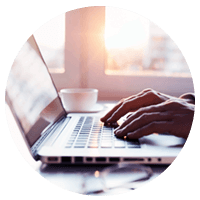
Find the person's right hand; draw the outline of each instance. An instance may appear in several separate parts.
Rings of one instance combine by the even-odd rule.
[[[110,111],[103,117],[101,119],[102,122],[109,123],[113,123],[118,121],[121,117],[130,112],[136,111],[137,110],[143,107],[154,105],[164,102],[167,100],[172,99],[176,99],[176,97],[174,97],[164,94],[154,91],[156,90],[148,89],[143,90],[143,91],[136,95],[131,96],[127,98],[123,99]]]
[[[126,136],[129,139],[137,139],[141,137],[149,135],[153,133],[164,133],[166,132],[170,134],[175,136],[180,137],[187,139],[192,125],[195,105],[187,102],[183,99],[177,98],[178,99],[171,100],[171,99],[156,105],[149,106],[139,109],[129,116],[124,123],[119,126],[114,132],[117,137],[122,137]]]

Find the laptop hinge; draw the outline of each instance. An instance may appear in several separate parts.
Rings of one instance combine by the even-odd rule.
[[[31,148],[31,153],[33,157],[36,161],[39,160],[39,155],[37,154],[38,150],[49,135],[55,132],[55,131],[58,127],[62,126],[62,125],[65,121],[66,119],[70,119],[72,117],[68,117],[64,116],[61,118],[55,123],[51,125],[43,132],[41,136],[35,143]],[[66,122],[64,126],[60,131],[60,133],[63,129],[67,124]],[[70,120],[66,120],[68,121]]]

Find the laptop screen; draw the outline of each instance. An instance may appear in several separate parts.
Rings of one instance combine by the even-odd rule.
[[[33,36],[32,35],[24,45],[15,59],[8,78],[6,91],[9,101],[9,105],[11,106],[18,123],[30,147],[34,144],[41,135],[44,129],[49,125],[53,123],[65,113],[58,95],[46,66],[42,58],[38,47]]]

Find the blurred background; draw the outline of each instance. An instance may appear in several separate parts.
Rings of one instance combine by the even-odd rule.
[[[99,100],[117,100],[136,93],[146,88],[150,88],[173,95],[178,96],[186,92],[193,92],[193,84],[189,68],[180,50],[170,36],[155,24],[147,19],[135,13],[125,10],[112,7],[89,7],[67,12],[53,19],[38,29],[34,34],[46,63],[56,84],[57,89],[77,87],[80,88],[90,87],[99,89]]]
[[[120,74],[131,73],[143,74],[145,73],[149,75],[156,72],[158,75],[185,76],[190,76],[189,68],[181,52],[172,39],[160,28],[148,20],[134,13],[121,9],[110,7],[106,7],[105,26],[105,42],[107,58],[105,71],[112,74],[112,73],[116,72]],[[65,43],[65,13],[52,20],[40,28],[35,34],[36,37],[49,68],[52,73],[63,73],[65,69],[64,65]]]

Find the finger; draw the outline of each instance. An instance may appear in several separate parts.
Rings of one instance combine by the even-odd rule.
[[[129,112],[139,109],[141,107],[142,97],[144,96],[140,95],[142,96],[138,96],[128,100],[124,101],[118,109],[114,112],[113,113],[109,119],[107,121],[111,123],[114,122],[115,122],[121,118],[123,116]]]
[[[106,122],[113,114],[117,109],[118,111],[118,109],[124,102],[132,99],[135,98],[136,95],[133,95],[127,98],[125,98],[119,101],[106,115],[99,119],[103,122]]]
[[[155,121],[141,128],[136,130],[133,132],[128,133],[127,136],[128,139],[137,139],[142,137],[145,136],[149,135],[153,133],[161,133],[166,132],[170,133],[172,128],[171,127],[173,126],[173,122],[171,121]]]
[[[127,98],[125,98],[119,101],[121,102],[117,103],[117,105],[112,109],[104,116],[100,119],[102,122],[106,122],[110,117],[110,121],[112,121],[112,117],[111,116],[117,111],[118,113],[118,109],[122,106],[123,103],[134,99],[134,98],[142,96],[147,93],[153,90],[149,88],[147,89],[146,89],[135,95],[133,95]],[[122,116],[124,115],[119,115]],[[116,119],[115,122],[117,121]]]
[[[168,112],[161,113],[163,112],[157,112],[153,113],[145,113],[140,116],[132,121],[122,128],[115,131],[115,133],[117,137],[121,137],[126,136],[129,132],[133,132],[138,129],[142,128],[142,127],[147,125],[155,121],[170,121],[172,118],[171,114],[166,113]]]
[[[106,121],[110,123],[116,122],[118,120],[123,116],[128,113],[128,112],[137,110],[142,107],[156,104],[161,103],[161,101],[157,94],[152,89],[148,88],[149,89],[146,89],[136,95],[133,95],[125,99],[122,99],[118,105],[113,108],[107,115],[100,119],[104,122]]]
[[[127,117],[127,119],[132,116],[133,112],[131,112],[127,115],[126,119]]]
[[[115,111],[121,106],[123,102],[119,101],[121,102],[116,103],[118,104],[116,105],[104,116],[100,119],[102,122],[106,122],[108,118],[110,118]]]
[[[130,117],[125,120],[127,121],[124,121],[116,130],[115,128],[115,133],[118,130],[123,128],[133,121],[135,119],[141,116],[145,113],[162,112],[164,108],[163,109],[163,104],[157,104],[159,105],[154,105],[141,108],[136,111],[129,116]]]
[[[138,110],[139,109],[143,107],[145,107],[149,106],[162,104],[161,100],[151,91],[149,91],[142,94],[135,96],[135,97],[124,102],[123,103],[112,115],[107,121],[111,123],[116,121],[120,119],[123,116],[129,112]]]
[[[112,123],[118,121],[119,119],[130,111],[131,111],[131,107],[128,101],[125,102],[114,112],[113,113],[107,121],[107,122]]]

